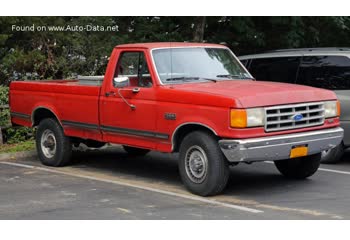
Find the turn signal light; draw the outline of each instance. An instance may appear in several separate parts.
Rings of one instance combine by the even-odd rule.
[[[230,123],[231,127],[236,128],[246,128],[247,126],[247,114],[246,110],[242,109],[231,109],[230,114]]]
[[[340,102],[341,101],[337,100],[337,116],[340,116],[341,112],[341,109]]]

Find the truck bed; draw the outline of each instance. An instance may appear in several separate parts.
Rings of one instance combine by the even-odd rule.
[[[78,80],[52,80],[48,81],[20,81],[12,82],[10,86],[10,93],[11,119],[13,123],[28,126],[32,126],[34,120],[32,116],[33,112],[40,108],[52,109],[57,118],[61,120],[63,125],[67,123],[84,122],[88,124],[99,125],[99,119],[98,110],[100,87],[80,84]],[[100,131],[97,129],[89,129],[86,131],[80,131],[68,124],[64,127],[66,135],[77,135],[85,138],[100,139]]]

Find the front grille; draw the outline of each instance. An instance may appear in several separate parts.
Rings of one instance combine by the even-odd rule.
[[[265,130],[266,132],[287,130],[315,126],[324,124],[324,102],[318,102],[316,103],[307,103],[291,105],[285,105],[270,107],[265,108]],[[301,120],[296,120],[295,118],[298,114],[303,116],[298,116]]]

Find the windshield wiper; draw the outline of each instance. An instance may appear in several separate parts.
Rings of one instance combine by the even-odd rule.
[[[187,81],[196,80],[194,81],[199,80],[205,80],[214,82],[218,82],[216,81],[218,80],[206,78],[196,77],[176,77],[172,78],[167,78],[166,81]]]
[[[218,75],[215,77],[222,78],[239,78],[242,76],[238,75],[224,74],[220,74],[222,75]]]
[[[244,79],[254,79],[252,78],[239,75],[223,74],[220,75],[218,75],[215,77],[222,78],[228,78],[235,79],[233,78]]]
[[[199,80],[199,77],[175,77],[173,78],[167,78],[166,81],[180,81],[195,80]]]

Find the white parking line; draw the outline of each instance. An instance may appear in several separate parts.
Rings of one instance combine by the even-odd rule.
[[[350,175],[350,172],[346,171],[334,170],[335,169],[322,168],[318,168],[318,171],[322,171],[336,173],[348,175]],[[274,164],[274,162],[272,161],[264,161],[265,163]]]
[[[39,170],[54,173],[66,175],[92,180],[103,182],[120,185],[149,191],[163,194],[177,197],[197,201],[223,207],[239,210],[252,213],[263,213],[263,211],[238,205],[226,203],[215,200],[197,196],[178,193],[159,189],[149,187],[125,182],[122,181],[112,180],[101,178],[72,173],[47,168],[43,167],[39,167],[31,165],[17,163],[11,162],[0,162],[0,164],[21,167],[23,168]]]
[[[337,170],[323,168],[319,168],[318,170],[323,171],[337,173],[341,174],[350,175],[350,172]]]

